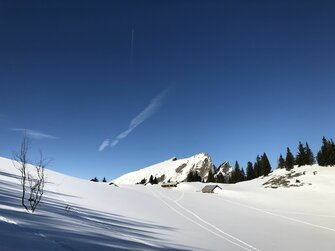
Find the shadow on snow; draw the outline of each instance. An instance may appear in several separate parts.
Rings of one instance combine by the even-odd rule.
[[[74,205],[68,205],[63,201],[55,199],[57,193],[50,191],[46,191],[44,196],[36,213],[32,214],[25,211],[21,206],[21,185],[16,183],[0,180],[0,217],[17,221],[10,223],[0,220],[0,240],[2,248],[0,250],[71,250],[75,251],[90,250],[170,250],[178,251],[185,250],[193,250],[196,248],[175,246],[165,241],[162,235],[156,230],[173,231],[177,230],[173,228],[139,221],[135,219],[131,219],[120,215],[107,213],[81,207]],[[18,177],[11,174],[0,172],[0,175],[16,178]]]

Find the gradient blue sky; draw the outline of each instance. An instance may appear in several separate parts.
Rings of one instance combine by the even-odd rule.
[[[0,1],[0,156],[11,157],[13,151],[18,148],[22,135],[21,129],[28,129],[45,135],[36,134],[32,146],[32,154],[40,147],[45,154],[54,158],[50,168],[68,174],[84,178],[101,177],[112,179],[124,173],[173,157],[187,157],[200,152],[210,153],[216,165],[226,160],[233,162],[237,159],[244,168],[248,160],[254,161],[257,154],[266,152],[275,167],[277,158],[289,145],[295,153],[298,140],[308,141],[314,152],[320,147],[322,136],[334,137],[335,133],[335,1],[229,1]],[[137,122],[135,128],[114,147],[107,146],[102,152],[98,148],[105,139],[112,141],[129,128],[130,122],[146,108],[150,109]],[[147,108],[151,101],[153,107]]]

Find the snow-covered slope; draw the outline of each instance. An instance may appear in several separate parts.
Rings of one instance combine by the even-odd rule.
[[[322,187],[328,186],[331,190],[334,182],[333,177],[332,178],[333,167],[321,167],[316,164],[310,166],[300,166],[302,167],[295,166],[295,168],[289,171],[282,169],[278,169],[271,173],[267,181],[263,183],[263,186],[267,188],[269,187],[273,188],[284,187],[284,188],[293,187],[309,186],[314,185],[313,188],[321,186]]]
[[[278,250],[331,251],[335,250],[335,191],[334,187],[335,167],[321,167],[317,166],[296,168],[295,172],[306,171],[305,175],[298,177],[307,185],[290,187],[266,188],[263,184],[273,177],[286,176],[286,170],[276,170],[267,177],[236,184],[219,184],[223,189],[217,194],[204,194],[199,192],[206,184],[197,182],[191,183],[180,183],[177,188],[168,189],[155,185],[151,186],[131,185],[110,186],[105,183],[95,183],[46,170],[47,180],[45,195],[40,206],[34,214],[28,213],[20,206],[20,184],[17,171],[13,166],[11,160],[0,158],[0,251],[33,250],[83,251],[94,250],[152,250],[156,251],[167,250],[180,251],[192,250],[197,251],[248,250]]]
[[[153,175],[153,177],[157,177],[158,182],[165,182],[169,181],[174,182],[181,182],[186,180],[188,173],[192,170],[197,171],[201,177],[206,179],[208,175],[209,170],[213,170],[213,166],[211,158],[208,154],[201,153],[193,156],[189,158],[181,159],[172,158],[168,160],[133,172],[128,173],[112,181],[117,184],[135,184],[139,182],[144,178],[148,181],[151,175]]]

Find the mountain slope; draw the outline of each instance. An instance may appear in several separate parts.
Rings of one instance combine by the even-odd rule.
[[[213,166],[211,158],[208,154],[201,153],[193,156],[189,158],[180,159],[172,158],[163,162],[141,169],[137,171],[131,172],[121,176],[113,181],[113,183],[118,184],[135,184],[139,182],[143,179],[149,180],[150,176],[157,177],[158,182],[181,182],[186,180],[187,176],[190,171],[197,171],[202,178],[202,179],[206,179],[208,175],[209,170],[213,170]]]
[[[223,189],[217,194],[204,194],[199,192],[206,184],[196,182],[179,184],[177,188],[165,189],[157,185],[150,186],[132,185],[109,186],[105,183],[95,183],[46,170],[47,180],[45,195],[37,211],[33,214],[25,212],[20,203],[20,182],[11,160],[0,158],[0,250],[56,250],[60,251],[117,250],[175,250],[217,251],[226,250],[301,250],[313,251],[317,250],[330,251],[335,250],[335,194],[334,190],[335,168],[314,166],[295,168],[295,173],[306,171],[305,175],[299,177],[302,182],[313,184],[296,187],[265,188],[263,184],[275,177],[288,175],[285,170],[276,170],[269,176],[235,184],[219,184]]]
[[[215,172],[214,177],[216,177],[220,175],[222,175],[226,181],[227,181],[227,180],[231,175],[232,171],[232,167],[229,162],[230,161],[226,161],[220,165]]]

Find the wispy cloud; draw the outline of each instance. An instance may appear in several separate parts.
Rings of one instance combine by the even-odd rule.
[[[57,137],[47,134],[37,131],[29,129],[21,128],[13,128],[10,130],[21,132],[25,134],[29,137],[33,139],[57,139]]]
[[[105,148],[109,146],[110,139],[105,139],[101,144],[99,147],[99,151],[103,151]]]
[[[128,136],[135,128],[141,124],[150,117],[158,110],[167,94],[170,90],[170,87],[159,94],[153,99],[152,99],[150,103],[146,108],[130,121],[130,123],[127,129],[119,134],[114,140],[106,139],[102,142],[99,148],[99,151],[103,151],[107,146],[113,147],[117,145],[120,141]]]

